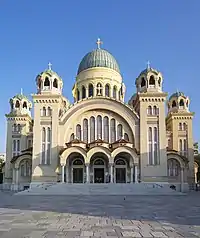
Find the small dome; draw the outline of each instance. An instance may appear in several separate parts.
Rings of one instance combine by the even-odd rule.
[[[171,100],[171,98],[175,97],[179,98],[177,97],[181,96],[185,97],[185,94],[182,92],[176,91],[178,92],[173,93],[170,97],[169,100]]]
[[[85,55],[79,65],[78,72],[77,74],[87,69],[95,67],[104,67],[112,69],[120,73],[119,65],[118,64],[115,58],[107,51],[103,49],[99,48],[98,48],[94,50]]]

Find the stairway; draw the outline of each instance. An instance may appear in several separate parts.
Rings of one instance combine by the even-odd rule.
[[[114,184],[110,183],[106,184],[74,184],[58,183],[56,184],[42,184],[36,187],[35,187],[15,194],[18,195],[99,195],[154,195],[183,195],[183,193],[175,191],[171,189],[169,184],[144,183],[130,184]]]

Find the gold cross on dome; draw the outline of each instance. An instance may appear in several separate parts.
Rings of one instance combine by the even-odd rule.
[[[101,44],[103,44],[103,42],[99,39],[101,38],[98,38],[96,44],[97,44],[97,48],[100,49]]]
[[[52,65],[49,61],[48,65],[48,69],[51,70],[52,69]]]

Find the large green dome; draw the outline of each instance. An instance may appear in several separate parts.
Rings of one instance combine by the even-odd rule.
[[[118,64],[115,58],[107,51],[103,49],[99,48],[98,48],[94,50],[85,55],[79,65],[78,72],[77,74],[87,69],[95,67],[104,67],[112,69],[120,73],[119,65]]]

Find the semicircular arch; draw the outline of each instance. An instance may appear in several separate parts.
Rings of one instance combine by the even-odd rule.
[[[68,148],[64,150],[60,156],[60,163],[61,165],[65,165],[66,163],[66,161],[71,154],[73,153],[77,153],[82,155],[84,159],[85,163],[87,159],[87,154],[85,150],[83,148],[79,147],[77,147],[73,146],[73,147]]]
[[[26,161],[32,162],[32,155],[30,154],[26,154],[22,155],[19,157],[18,158],[15,162],[14,165],[15,168],[18,169],[19,169],[20,163],[24,160],[28,160]]]
[[[133,161],[131,161],[135,164],[138,164],[139,163],[139,159],[138,156],[134,150],[134,149],[131,148],[126,146],[121,146],[119,147],[114,150],[113,151],[111,154],[113,161],[114,162],[115,157],[121,153],[127,153],[131,156]]]
[[[185,163],[182,158],[182,157],[177,154],[173,153],[168,153],[167,156],[167,160],[173,159],[171,160],[175,159],[176,160],[180,163],[180,165],[181,168],[185,168]]]
[[[88,160],[87,162],[89,163],[93,155],[95,155],[97,153],[102,153],[107,156],[108,160],[110,160],[111,154],[108,148],[100,146],[96,146],[92,148],[87,152],[87,160]]]

